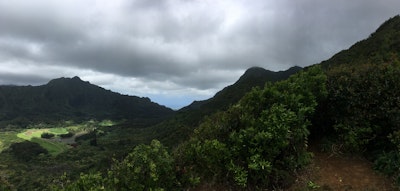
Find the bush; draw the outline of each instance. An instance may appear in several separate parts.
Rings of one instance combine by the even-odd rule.
[[[9,149],[10,152],[18,159],[24,161],[29,161],[40,154],[47,154],[48,152],[47,150],[42,147],[37,143],[28,141],[23,141],[25,142],[16,143],[12,144]]]
[[[75,135],[73,134],[75,133],[69,132],[65,134],[62,134],[58,135],[62,138],[69,138]]]
[[[153,140],[150,145],[138,145],[123,161],[119,162],[115,161],[115,163],[105,176],[98,172],[86,174],[81,174],[77,181],[72,182],[63,177],[60,185],[52,186],[52,190],[62,190],[66,191],[75,190],[133,190],[137,191],[152,190],[172,190],[177,189],[178,185],[176,181],[174,165],[174,161],[165,148],[159,141]]]
[[[317,100],[323,100],[327,93],[325,87],[326,77],[319,67],[314,67],[291,77],[287,80],[275,83],[267,83],[264,89],[254,89],[241,99],[238,104],[234,105],[225,112],[218,113],[208,118],[196,129],[193,137],[187,142],[181,145],[174,154],[180,168],[188,171],[187,176],[193,178],[197,176],[214,181],[227,181],[240,188],[259,189],[286,186],[291,183],[293,171],[306,165],[311,160],[311,154],[307,152],[307,140],[309,133],[310,119],[317,105]]]
[[[49,139],[55,136],[53,133],[52,133],[45,132],[41,134],[41,138],[48,139]]]
[[[115,190],[171,190],[177,186],[176,183],[174,164],[174,160],[169,154],[165,147],[157,140],[153,140],[150,145],[138,145],[123,161],[112,166],[112,168],[109,172],[109,183]]]
[[[5,178],[1,176],[0,177],[0,190],[5,191],[11,191],[16,190],[12,184]]]
[[[328,87],[329,91],[328,106],[329,104],[326,120],[330,120],[334,122],[333,127],[338,134],[341,142],[351,151],[362,152],[366,151],[373,152],[377,150],[387,149],[386,146],[391,144],[387,137],[394,131],[400,129],[400,106],[398,98],[400,94],[400,64],[383,64],[379,65],[367,64],[360,65],[357,68],[349,66],[338,67],[329,72],[329,80]]]

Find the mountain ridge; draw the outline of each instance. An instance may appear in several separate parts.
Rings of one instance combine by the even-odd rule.
[[[231,104],[237,102],[244,94],[246,92],[250,90],[254,87],[261,87],[268,81],[274,82],[280,80],[285,79],[291,75],[302,69],[302,68],[298,66],[294,66],[286,70],[282,71],[276,71],[278,72],[268,70],[257,66],[253,66],[246,70],[239,78],[236,82],[226,87],[219,91],[212,97],[208,99],[199,101],[195,101],[179,110],[179,111],[183,111],[193,109],[198,109],[202,107],[206,107],[212,104],[213,106],[217,105],[222,107],[221,109],[226,108],[229,104],[220,103],[219,99],[228,99]],[[242,89],[241,94],[235,95],[235,94],[241,87]]]
[[[175,146],[181,141],[189,137],[192,132],[194,127],[198,126],[205,117],[213,114],[219,111],[224,111],[232,105],[237,103],[241,98],[253,88],[258,87],[263,88],[266,82],[273,82],[283,80],[294,74],[303,68],[296,66],[284,71],[277,71],[279,72],[270,71],[260,67],[252,67],[245,71],[243,75],[235,82],[219,91],[212,97],[206,100],[199,101],[195,101],[191,104],[177,111],[176,115],[170,119],[164,121],[152,127],[153,131],[159,133],[153,138],[161,140],[165,144],[169,146]]]
[[[98,119],[102,119],[107,118],[121,120],[134,120],[151,119],[155,122],[173,115],[174,111],[171,109],[153,102],[148,98],[142,98],[135,96],[130,96],[110,91],[98,86],[82,80],[78,77],[68,78],[63,77],[51,80],[46,84],[37,86],[18,86],[0,85],[0,118],[1,122],[22,123],[64,120],[71,119],[75,120]]]

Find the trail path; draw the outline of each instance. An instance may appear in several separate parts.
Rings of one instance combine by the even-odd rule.
[[[326,153],[314,152],[315,158],[314,156],[315,174],[316,178],[315,182],[323,188],[340,191],[341,190],[351,190],[360,191],[366,190],[370,191],[374,190],[379,191],[387,191],[398,190],[392,187],[392,182],[387,178],[372,169],[372,163],[363,158],[356,156],[348,157],[350,156],[331,156]]]
[[[312,163],[304,170],[298,174],[298,177],[294,185],[284,190],[295,191],[367,191],[398,191],[399,189],[394,187],[392,181],[383,175],[373,170],[373,164],[364,158],[358,155],[352,156],[339,156],[335,155],[333,156],[328,153],[320,152],[313,148],[314,157]],[[231,190],[220,185],[213,185],[203,184],[192,190],[197,191],[208,191]],[[310,182],[317,187],[312,188],[308,185]]]
[[[296,184],[292,186],[289,190],[294,191],[303,190],[309,186],[307,184],[311,182],[319,187],[319,188],[308,190],[327,191],[394,191],[399,190],[394,187],[391,180],[383,175],[373,170],[373,164],[361,156],[339,156],[335,155],[333,156],[328,153],[321,152],[315,149],[312,149],[314,154],[313,162],[307,169],[301,172]]]

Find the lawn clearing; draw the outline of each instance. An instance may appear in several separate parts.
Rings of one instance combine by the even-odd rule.
[[[50,128],[52,129],[48,129],[50,133],[52,133],[56,135],[65,134],[69,133],[68,132],[66,128]]]
[[[44,133],[52,133],[56,135],[65,134],[69,132],[64,128],[51,128],[49,129],[29,129],[20,133],[17,134],[17,137],[26,140],[38,143],[39,144],[44,148],[53,156],[57,155],[63,152],[69,148],[69,146],[63,143],[57,142],[50,139],[42,139],[41,136]]]
[[[59,142],[55,142],[53,141],[40,138],[32,138],[30,141],[38,143],[40,145],[48,151],[50,155],[55,156],[69,149],[71,147],[67,145]]]
[[[17,134],[18,137],[29,141],[33,138],[36,137],[36,138],[40,138],[43,133],[45,132],[49,132],[49,130],[47,129],[29,129],[25,131],[21,131],[23,132]]]

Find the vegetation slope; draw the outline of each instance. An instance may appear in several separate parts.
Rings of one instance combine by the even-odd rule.
[[[193,129],[199,125],[205,116],[209,116],[219,111],[223,111],[227,109],[238,102],[243,96],[254,88],[263,88],[266,82],[274,82],[287,79],[290,76],[302,69],[296,66],[284,71],[275,72],[264,69],[265,68],[255,67],[250,68],[233,84],[226,87],[217,93],[210,99],[199,101],[195,101],[191,104],[179,110],[175,116],[150,128],[155,132],[154,138],[162,141],[166,146],[176,146],[181,142],[187,139],[193,133]]]
[[[173,115],[175,113],[170,109],[152,102],[147,98],[142,98],[131,96],[121,95],[83,81],[77,77],[72,78],[61,78],[52,80],[47,84],[40,86],[0,86],[0,128],[12,124],[19,127],[23,126],[27,126],[32,123],[54,123],[60,121],[70,120],[81,121],[93,119],[101,120],[105,119],[138,121],[155,123]]]
[[[190,125],[182,123],[191,119],[189,114],[186,119],[173,121],[172,125],[177,125],[173,129],[179,132],[181,127],[188,133],[189,139],[174,139],[176,147],[166,148],[163,141],[154,140],[149,144],[139,144],[123,157],[114,159],[111,166],[95,169],[79,174],[66,174],[61,177],[54,177],[47,189],[52,190],[183,190],[203,184],[222,185],[225,190],[245,190],[286,189],[294,182],[298,171],[306,167],[312,159],[312,152],[308,149],[311,143],[319,149],[332,152],[331,148],[337,148],[342,152],[357,153],[365,156],[374,163],[376,169],[393,178],[394,182],[400,183],[400,117],[400,40],[400,16],[395,16],[384,23],[367,39],[359,42],[350,48],[315,66],[309,67],[285,80],[267,83],[261,87],[252,89],[237,101],[218,111]],[[70,157],[110,164],[109,160],[105,161],[86,156],[64,155]],[[96,150],[91,153],[100,156],[106,154],[100,150],[110,148],[104,145],[85,148]],[[156,131],[161,128],[145,128],[142,132],[153,131],[149,138],[168,132]],[[12,190],[13,186],[4,176],[0,176],[4,189]],[[84,154],[88,150],[78,150]]]

